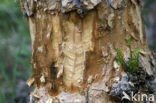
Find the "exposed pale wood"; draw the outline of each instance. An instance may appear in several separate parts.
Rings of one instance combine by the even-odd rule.
[[[130,37],[134,38],[132,41],[132,51],[141,46],[141,54],[146,54],[140,56],[141,65],[146,72],[151,75],[155,75],[155,69],[156,63],[154,57],[147,47],[144,29],[141,12],[141,2],[139,3],[135,2],[135,0],[131,1],[127,1],[119,0],[113,1],[113,5],[118,9],[116,10],[110,8],[105,0],[83,0],[81,4],[81,8],[76,4],[71,0],[63,0],[59,2],[55,0],[44,0],[46,1],[38,0],[21,0],[21,4],[24,13],[27,17],[29,22],[32,45],[33,50],[32,54],[33,80],[35,86],[35,90],[31,94],[31,101],[34,96],[37,103],[57,103],[58,101],[61,103],[106,103],[116,103],[121,101],[113,99],[108,95],[113,89],[113,85],[121,80],[122,77],[126,74],[120,66],[116,62],[116,57],[117,55],[115,49],[120,48],[123,52],[125,58],[129,58],[130,52],[128,48],[127,43],[125,39]],[[29,85],[33,84],[31,79],[31,81],[29,81]],[[79,10],[83,10],[83,7],[85,11],[78,12]],[[83,15],[82,12],[86,12]],[[84,4],[87,2],[89,4]]]

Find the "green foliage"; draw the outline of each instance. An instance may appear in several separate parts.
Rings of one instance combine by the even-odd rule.
[[[139,68],[139,60],[140,48],[137,48],[133,53],[131,47],[131,43],[132,39],[130,38],[128,39],[127,40],[130,52],[130,58],[127,60],[124,59],[122,51],[118,49],[116,49],[117,55],[117,63],[123,67],[124,69],[124,70],[129,72],[134,73],[138,72]]]
[[[7,103],[7,100],[5,95],[0,91],[0,101],[3,103]]]
[[[118,56],[117,59],[117,63],[121,65],[123,65],[124,61],[123,54],[122,56],[122,51],[118,49],[116,49],[117,55]]]
[[[19,81],[26,81],[32,74],[30,62],[31,56],[31,43],[30,36],[28,31],[28,27],[26,19],[23,15],[19,4],[19,0],[15,1],[16,0],[0,0],[0,85],[0,103],[15,103],[15,96],[17,93],[17,85],[19,85]]]

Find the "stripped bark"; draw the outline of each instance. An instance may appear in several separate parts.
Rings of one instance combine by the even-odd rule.
[[[124,71],[116,62],[116,57],[117,55],[115,49],[120,48],[124,53],[124,58],[130,58],[130,52],[127,45],[126,38],[133,38],[132,43],[132,51],[141,46],[140,62],[141,60],[140,66],[145,70],[148,75],[155,75],[155,70],[156,64],[154,54],[150,52],[147,46],[145,35],[144,28],[141,11],[142,7],[141,5],[141,1],[137,2],[137,0],[114,0],[111,5],[114,9],[110,8],[106,0],[38,0],[21,0],[21,5],[23,12],[28,19],[29,23],[30,31],[32,42],[32,58],[33,76],[27,81],[30,87],[33,83],[35,86],[35,90],[31,94],[31,103],[35,100],[36,103],[108,103],[116,103],[121,102],[120,99],[116,99],[112,98],[111,94],[114,89],[114,84],[120,82],[122,79],[122,77],[128,75]]]

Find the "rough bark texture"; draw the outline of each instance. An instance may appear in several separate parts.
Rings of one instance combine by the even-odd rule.
[[[156,64],[154,54],[150,52],[147,46],[141,12],[141,1],[133,0],[114,0],[111,5],[114,9],[110,8],[106,0],[59,0],[61,1],[53,0],[21,0],[21,6],[25,15],[28,19],[29,23],[33,49],[32,54],[32,58],[33,76],[28,80],[28,84],[30,87],[33,83],[35,86],[35,90],[30,94],[31,103],[37,102],[38,103],[116,103],[121,102],[118,92],[114,92],[117,87],[115,85],[127,83],[128,86],[132,84],[122,78],[128,78],[128,74],[117,64],[116,59],[117,55],[115,49],[119,48],[124,52],[124,58],[130,58],[130,52],[127,45],[126,38],[133,38],[132,43],[132,51],[141,46],[141,51],[139,59],[140,61],[140,67],[145,71],[146,75],[153,76],[155,75],[155,70]],[[127,87],[127,90],[131,88]]]

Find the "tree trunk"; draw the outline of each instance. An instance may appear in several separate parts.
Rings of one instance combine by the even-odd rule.
[[[151,88],[148,84],[152,84],[154,80],[156,63],[154,54],[148,50],[145,36],[144,27],[141,10],[142,9],[141,0],[115,0],[111,2],[107,0],[46,0],[21,0],[21,5],[23,12],[27,18],[29,23],[30,31],[32,42],[32,61],[33,75],[28,81],[28,86],[34,85],[35,87],[34,91],[30,95],[30,103],[118,103],[123,102],[128,103],[127,99],[122,100],[123,92],[133,91],[133,88],[139,87],[136,90],[142,92]],[[125,61],[130,57],[131,53],[126,38],[133,38],[132,40],[131,47],[132,51],[140,47],[141,48],[139,58],[139,66],[143,71],[143,78],[140,78],[140,73],[134,76],[130,72],[125,71],[122,66],[118,65],[117,60],[117,54],[116,49],[122,50]],[[140,79],[145,83],[143,86],[139,81]],[[122,88],[126,83],[127,87]],[[135,80],[131,80],[132,78],[136,78]],[[138,82],[138,86],[134,85]]]

